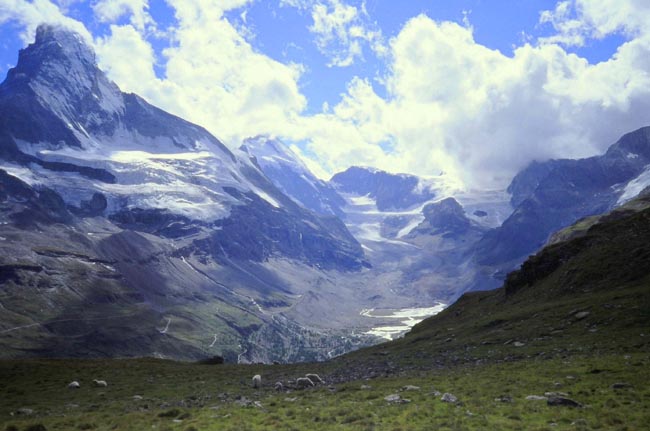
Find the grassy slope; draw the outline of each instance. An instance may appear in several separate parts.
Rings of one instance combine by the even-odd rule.
[[[204,366],[152,360],[34,361],[0,361],[0,421],[6,429],[25,430],[37,423],[49,429],[171,429],[175,430],[320,429],[440,429],[454,430],[477,429],[547,430],[567,429],[650,430],[650,209],[608,216],[576,238],[549,246],[508,277],[505,289],[467,294],[441,314],[416,326],[405,338],[350,354],[327,363],[272,366]],[[321,373],[332,386],[291,392],[274,392],[273,382],[294,379],[310,371]],[[560,391],[583,404],[585,408],[552,407],[541,401],[526,401],[526,395],[542,395],[548,391]],[[435,391],[455,393],[463,404],[453,405],[441,402]],[[396,392],[412,402],[398,405],[388,404],[383,397]],[[250,387],[250,376],[260,372],[266,383],[260,391]],[[235,401],[238,395],[260,402],[260,407],[242,407]],[[111,385],[106,389],[89,387],[91,378],[107,379]],[[29,417],[10,416],[22,406],[36,411]],[[80,390],[66,390],[67,382],[77,379],[84,385]],[[418,385],[421,390],[398,392],[407,384]],[[494,401],[503,394],[512,398],[512,404]],[[612,383],[626,382],[632,386],[613,390]],[[134,402],[134,394],[145,398]]]

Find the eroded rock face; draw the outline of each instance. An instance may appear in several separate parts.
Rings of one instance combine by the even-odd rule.
[[[416,228],[415,233],[428,233],[432,235],[441,234],[445,234],[449,236],[454,236],[461,235],[469,230],[471,226],[471,222],[467,217],[463,208],[454,198],[447,198],[442,201],[426,205],[422,211],[426,221]]]

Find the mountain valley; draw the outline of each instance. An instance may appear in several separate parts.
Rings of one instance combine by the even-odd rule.
[[[367,167],[351,167],[326,181],[317,178],[290,148],[277,139],[265,135],[245,140],[240,149],[230,150],[206,130],[156,108],[134,94],[122,93],[96,65],[93,51],[78,35],[57,26],[39,26],[35,42],[20,52],[19,62],[0,86],[0,279],[2,283],[0,337],[3,357],[44,356],[70,357],[141,356],[195,360],[218,355],[230,362],[289,362],[326,359],[400,335],[425,317],[435,314],[466,292],[500,287],[507,275],[549,240],[554,232],[582,218],[606,212],[631,199],[649,183],[650,135],[647,127],[626,135],[603,155],[581,160],[554,160],[533,163],[514,178],[507,191],[469,191],[452,186],[444,174],[428,178],[390,173]]]

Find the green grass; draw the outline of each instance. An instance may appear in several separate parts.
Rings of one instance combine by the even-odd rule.
[[[250,366],[236,365],[206,366],[147,359],[134,360],[10,361],[0,362],[0,422],[5,430],[27,430],[31,426],[41,424],[48,430],[145,430],[325,430],[332,429],[369,430],[411,430],[428,429],[451,430],[550,430],[565,429],[592,430],[650,430],[650,356],[644,352],[628,355],[589,356],[547,360],[535,359],[479,365],[463,365],[452,368],[408,371],[395,376],[339,383],[312,389],[277,393],[272,386],[275,381],[298,377],[311,370],[323,373],[334,373],[346,364],[301,364],[290,366]],[[561,391],[583,404],[585,408],[552,407],[541,401],[526,401],[526,395],[541,395],[550,391]],[[454,393],[462,403],[453,405],[442,402],[435,391]],[[390,405],[383,398],[397,392],[411,403]],[[264,377],[262,390],[250,388],[250,377],[257,373]],[[243,407],[236,402],[239,395],[261,403],[261,407]],[[106,388],[93,388],[89,382],[94,378],[106,378],[110,385]],[[35,414],[25,417],[10,416],[21,407],[33,409]],[[83,383],[80,390],[67,389],[66,384],[74,378]],[[633,387],[613,390],[611,384],[624,381]],[[419,386],[421,390],[400,392],[402,387],[409,384]],[[511,396],[513,403],[494,401],[499,396]],[[133,400],[135,395],[143,396],[142,400]]]

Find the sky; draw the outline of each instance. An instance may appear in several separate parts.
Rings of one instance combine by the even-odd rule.
[[[623,134],[650,123],[650,2],[643,0],[403,0],[32,0],[0,0],[0,80],[16,62],[18,50],[33,41],[36,26],[42,22],[59,23],[78,31],[96,50],[98,64],[123,91],[138,93],[153,104],[207,128],[232,149],[238,147],[246,137],[265,134],[282,140],[301,156],[316,175],[325,178],[354,164],[426,176],[445,175],[448,181],[468,189],[505,188],[515,173],[534,160],[585,157],[602,153]]]

